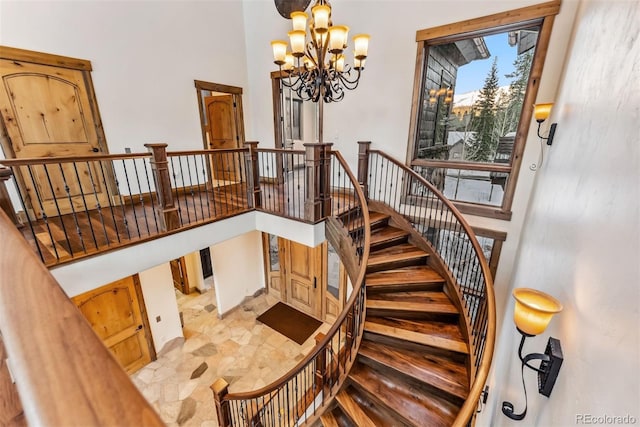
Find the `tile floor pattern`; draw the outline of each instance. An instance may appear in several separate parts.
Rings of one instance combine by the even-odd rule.
[[[250,391],[260,388],[281,377],[312,350],[315,343],[314,338],[317,332],[327,332],[331,325],[323,324],[302,346],[255,320],[259,315],[277,302],[275,298],[265,294],[249,299],[222,319],[218,318],[214,291],[210,291],[203,294],[195,293],[185,296],[176,291],[179,307],[184,319],[184,342],[176,341],[161,352],[157,359],[131,376],[132,380],[168,426],[191,426],[212,427],[218,425],[210,385],[221,376],[229,383],[230,392]]]

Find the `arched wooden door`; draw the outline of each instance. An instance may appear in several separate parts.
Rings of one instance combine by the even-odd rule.
[[[24,51],[0,46],[0,116],[8,137],[2,145],[8,158],[20,158],[73,156],[90,157],[107,151],[101,142],[99,120],[95,117],[97,110],[91,101],[93,92],[89,73],[90,63],[78,59],[80,69],[41,64],[19,59],[6,59],[12,56],[27,57],[32,61],[51,61],[51,55]],[[111,182],[111,172],[98,162],[83,161],[79,162],[31,166],[23,166],[17,171],[24,191],[32,202],[30,207],[35,217],[65,215],[75,210],[94,209],[99,205],[108,205],[109,196],[107,189]],[[71,58],[65,58],[64,63],[71,62]]]

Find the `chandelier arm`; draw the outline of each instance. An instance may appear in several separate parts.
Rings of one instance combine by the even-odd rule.
[[[339,78],[345,88],[349,90],[353,90],[357,88],[359,83],[359,76],[356,77],[355,80],[350,80],[343,74],[339,74]]]

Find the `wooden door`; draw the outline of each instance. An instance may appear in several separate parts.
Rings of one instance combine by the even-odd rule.
[[[170,265],[174,286],[175,288],[179,290],[182,294],[187,295],[190,293],[190,288],[187,274],[185,257],[180,257],[182,258],[171,260]]]
[[[205,102],[208,126],[207,133],[208,144],[210,149],[230,149],[239,148],[240,144],[236,118],[236,103],[233,94],[229,95],[218,95],[205,97]],[[211,162],[212,172],[213,177],[224,184],[235,182],[239,179],[239,165],[237,164],[241,159],[237,154],[227,153],[223,153],[212,156]]]
[[[319,245],[314,249],[298,243],[280,238],[280,246],[284,248],[284,284],[286,295],[286,302],[295,308],[317,318],[321,317],[322,304],[321,297],[323,282],[323,255],[326,250],[326,243]]]
[[[141,300],[137,276],[131,276],[112,283],[72,298],[74,302],[91,325],[96,334],[100,337],[105,345],[114,355],[124,369],[130,374],[150,363],[152,356],[152,345],[147,335],[148,324]]]
[[[80,70],[5,59],[0,59],[0,115],[7,133],[9,144],[7,156],[16,158],[78,156],[94,156],[102,151],[90,98],[92,90],[86,80],[88,72]],[[97,162],[82,162],[30,167],[30,171],[23,167],[21,180],[30,199],[34,215],[38,217],[70,213],[74,210],[95,209],[98,204],[108,205],[108,197],[106,175]],[[42,206],[36,202],[38,195],[42,201]]]

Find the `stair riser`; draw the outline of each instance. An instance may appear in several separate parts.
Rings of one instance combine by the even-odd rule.
[[[371,286],[367,285],[366,290],[368,295],[371,294],[375,294],[399,292],[424,291],[443,291],[443,282],[435,282],[433,283],[418,283],[396,284],[388,284]]]
[[[384,373],[388,376],[393,377],[402,378],[402,380],[410,382],[417,387],[438,395],[455,404],[461,406],[464,402],[464,398],[457,396],[430,384],[416,379],[402,372],[396,370],[380,363],[363,355],[358,355],[358,360],[374,369]]]
[[[390,239],[377,242],[370,244],[370,252],[372,252],[390,247],[399,244],[408,242],[408,236],[398,236]]]
[[[386,262],[382,262],[378,264],[372,265],[367,266],[366,272],[369,273],[377,272],[392,269],[402,268],[404,267],[424,265],[426,263],[428,256],[426,255],[423,257],[419,257],[401,260],[398,260]]]
[[[459,314],[441,313],[431,313],[422,311],[400,310],[377,308],[367,308],[367,316],[384,317],[390,317],[402,319],[416,319],[434,321],[439,321],[454,324],[458,324]]]
[[[448,358],[455,362],[465,362],[467,357],[465,354],[459,353],[454,351],[426,345],[375,333],[364,331],[363,339],[390,345],[400,348],[405,348]]]

